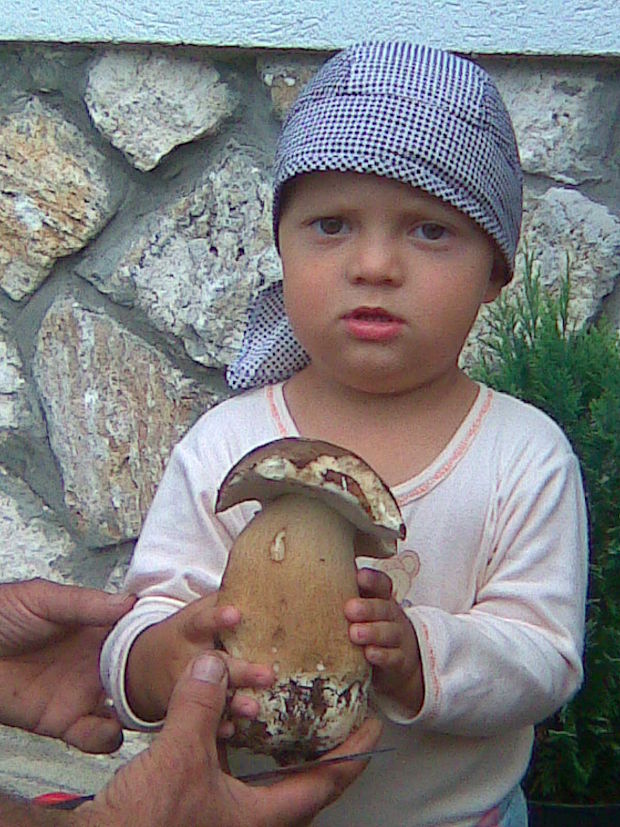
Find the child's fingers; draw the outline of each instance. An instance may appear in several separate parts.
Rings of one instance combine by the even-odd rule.
[[[358,587],[361,597],[377,598],[387,600],[391,599],[393,586],[391,578],[383,572],[368,568],[363,568],[358,571],[357,576]]]
[[[372,645],[379,647],[396,648],[402,645],[403,639],[402,630],[399,625],[393,622],[385,621],[380,622],[353,624],[349,627],[350,640],[357,645],[368,646]]]
[[[258,715],[259,711],[259,704],[256,699],[246,696],[239,692],[235,692],[230,701],[229,709],[232,716],[236,717],[252,719]]]
[[[387,672],[396,668],[396,659],[392,650],[376,646],[367,646],[364,650],[364,655],[368,663],[372,666]],[[381,680],[375,672],[374,680],[375,686]]]
[[[188,642],[199,643],[213,638],[219,630],[232,627],[238,623],[241,617],[239,610],[232,606],[213,606],[208,598],[203,598],[188,605],[177,614],[180,633]]]
[[[230,685],[235,688],[243,687],[250,688],[263,688],[271,686],[275,679],[275,674],[272,668],[265,664],[260,664],[233,657],[223,652],[219,652],[219,654],[225,662],[228,668]]]
[[[404,651],[401,647],[387,647],[374,645],[364,646],[364,655],[368,663],[376,669],[381,670],[385,677],[383,678],[376,672],[374,672],[373,682],[375,685],[380,684],[385,680],[390,683],[394,680],[394,675],[399,675],[401,680],[413,672],[412,664],[409,663]]]
[[[227,719],[222,719],[218,727],[217,735],[218,740],[223,741],[229,740],[233,736],[235,732],[235,727],[233,722]]]
[[[397,605],[394,601],[382,599],[368,598],[351,598],[345,605],[344,610],[346,618],[352,623],[368,623],[382,621],[386,620],[391,621],[396,621],[398,616],[399,610]]]

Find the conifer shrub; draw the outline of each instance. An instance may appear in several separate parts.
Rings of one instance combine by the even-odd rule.
[[[470,372],[474,379],[531,403],[546,412],[562,427],[580,460],[588,504],[590,543],[589,581],[583,685],[577,695],[549,719],[537,725],[533,759],[526,777],[526,792],[531,800],[580,804],[620,802],[620,524],[620,338],[606,319],[578,330],[569,323],[570,291],[570,268],[568,264],[558,293],[553,295],[543,288],[531,254],[524,254],[523,282],[517,291],[507,296],[503,294],[487,311],[488,331],[482,338],[483,356]]]

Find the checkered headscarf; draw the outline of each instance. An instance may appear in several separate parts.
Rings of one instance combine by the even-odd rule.
[[[329,60],[302,91],[287,116],[276,148],[273,217],[274,235],[277,245],[281,195],[284,184],[302,173],[330,170],[372,173],[404,182],[438,197],[473,219],[495,242],[505,265],[506,280],[511,279],[521,222],[522,177],[517,146],[510,118],[492,78],[477,64],[448,52],[402,42],[375,42],[350,47]],[[228,371],[228,383],[234,388],[248,388],[287,378],[310,361],[289,326],[284,309],[280,282],[260,294],[251,312],[240,355]]]

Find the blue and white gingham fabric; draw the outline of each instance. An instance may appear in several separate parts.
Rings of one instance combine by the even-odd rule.
[[[522,175],[517,146],[510,118],[492,78],[477,64],[448,52],[404,42],[373,42],[350,47],[329,60],[302,91],[285,119],[276,150],[273,216],[274,235],[277,245],[281,198],[284,185],[297,175],[317,171],[348,171],[377,174],[407,183],[440,198],[477,222],[496,243],[504,261],[507,281],[512,275],[520,229],[522,204]],[[227,371],[232,388],[254,387],[291,376],[308,358],[295,339],[286,318],[278,284],[252,310],[240,357]],[[274,315],[276,306],[281,308],[282,317]]]
[[[227,383],[234,389],[247,389],[285,380],[309,364],[309,357],[296,338],[289,323],[284,304],[282,285],[281,281],[272,284],[267,288],[259,293],[251,308],[240,354],[227,371]]]

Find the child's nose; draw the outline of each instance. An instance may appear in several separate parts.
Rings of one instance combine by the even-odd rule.
[[[384,235],[368,236],[369,237],[360,236],[351,247],[347,270],[347,276],[350,282],[355,283],[383,284],[391,286],[397,286],[402,283],[402,270],[395,247]]]

